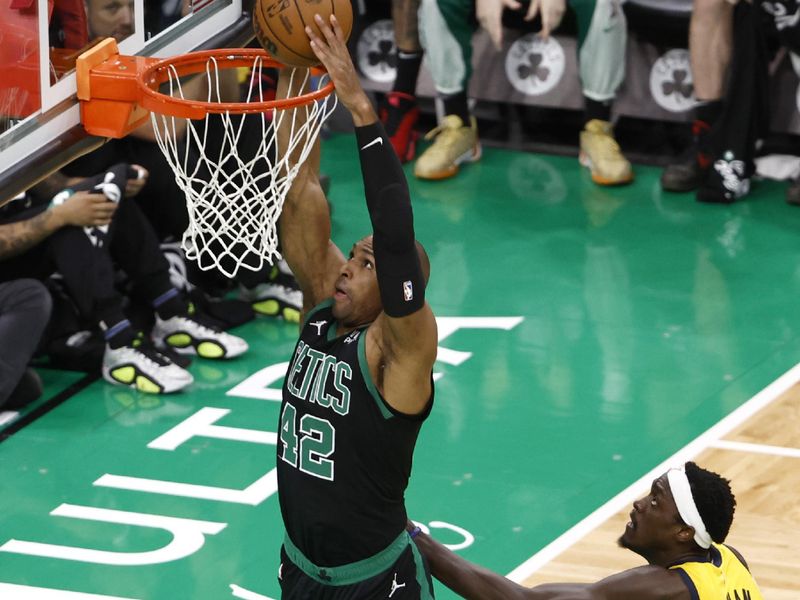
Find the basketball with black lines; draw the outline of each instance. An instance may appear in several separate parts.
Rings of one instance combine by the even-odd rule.
[[[347,40],[351,32],[353,20],[353,12],[351,0],[256,0],[253,9],[253,23],[256,36],[261,45],[278,61],[288,66],[301,67],[317,66],[319,62],[310,46],[310,41],[305,31],[306,25],[311,26],[320,37],[321,33],[314,20],[314,15],[318,14],[328,23],[330,15],[335,14]]]

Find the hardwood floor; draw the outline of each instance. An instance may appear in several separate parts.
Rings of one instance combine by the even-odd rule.
[[[702,451],[695,460],[700,465],[723,474],[730,479],[737,499],[737,507],[733,525],[727,542],[743,554],[758,582],[764,598],[771,600],[798,600],[800,596],[800,473],[800,384],[795,386],[743,424],[722,438],[722,442],[741,442],[760,445],[757,452],[746,448],[742,450],[715,447]],[[616,572],[643,564],[642,559],[631,552],[618,547],[616,541],[624,529],[630,506],[613,516],[523,582],[527,587],[547,582],[592,582]],[[778,454],[784,451],[788,456]]]

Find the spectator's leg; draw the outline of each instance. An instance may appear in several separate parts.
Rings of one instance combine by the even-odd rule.
[[[722,113],[724,89],[733,48],[733,5],[726,0],[694,0],[693,10],[690,23],[689,46],[695,96],[698,102],[695,108],[695,119],[692,125],[693,143],[684,155],[665,169],[661,179],[662,186],[666,191],[684,192],[693,190],[700,186],[711,164],[710,152],[708,146],[708,134]]]
[[[244,340],[202,322],[182,292],[172,286],[169,276],[169,265],[162,253],[152,227],[138,207],[135,200],[122,198],[109,233],[111,254],[125,272],[129,275],[156,312],[156,323],[153,329],[153,337],[158,346],[169,346],[180,353],[197,354],[206,358],[230,358],[241,354],[249,348]]]
[[[90,236],[83,228],[73,227],[65,227],[51,236],[47,242],[56,269],[63,277],[65,286],[81,315],[99,324],[109,336],[112,331],[118,335],[112,341],[108,336],[106,340],[113,345],[123,345],[131,343],[135,335],[122,310],[122,298],[114,287],[114,269],[106,248],[97,245],[97,239]]]
[[[149,176],[146,185],[136,197],[137,202],[155,230],[159,241],[169,237],[179,240],[188,226],[188,212],[184,194],[177,185],[174,173],[156,143],[129,136],[119,141],[123,150],[124,160],[132,164],[139,164],[148,170]],[[179,140],[179,145],[187,142]]]
[[[474,2],[462,0],[421,0],[419,12],[420,40],[427,57],[427,64],[431,72],[437,92],[445,100],[445,114],[454,114],[466,121],[469,116],[467,105],[467,89],[472,72],[472,37],[477,25],[474,13]]]
[[[425,139],[434,139],[433,143],[417,160],[415,167],[415,176],[425,179],[442,179],[454,176],[458,171],[460,163],[479,160],[481,152],[475,119],[470,114],[467,101],[467,87],[471,75],[472,37],[477,25],[474,12],[474,2],[467,0],[422,0],[419,14],[420,38],[437,91],[444,104],[445,116],[440,126],[427,135]]]
[[[136,199],[123,198],[120,202],[109,231],[109,254],[131,279],[148,302],[154,304],[159,297],[166,296],[159,304],[154,306],[164,318],[187,312],[188,302],[172,285],[169,274],[169,265],[161,250],[153,227],[138,206]]]
[[[579,37],[579,68],[586,108],[586,124],[580,136],[580,162],[590,168],[593,182],[603,185],[616,185],[630,182],[634,178],[630,162],[623,156],[613,136],[613,129],[610,121],[612,101],[625,76],[625,55],[627,39],[627,23],[619,0],[573,0],[570,5],[576,11]]]
[[[19,408],[38,397],[36,385],[19,385],[26,373],[26,367],[37,348],[42,334],[48,322],[52,305],[51,297],[42,283],[31,279],[21,279],[0,284],[0,339],[4,342],[0,351],[0,407]]]
[[[381,119],[396,153],[402,162],[406,162],[414,158],[418,134],[414,128],[419,116],[419,111],[416,101],[416,86],[423,55],[419,38],[418,15],[420,0],[392,0],[392,14],[397,52],[397,72],[392,91],[387,95],[385,108],[381,110]]]
[[[796,8],[789,5],[783,10],[774,6],[772,12],[774,29],[780,42],[789,50],[793,66],[796,71],[800,70],[800,21],[796,17]],[[786,191],[786,202],[792,205],[800,206],[800,176],[791,181]],[[790,4],[784,0],[783,5]]]
[[[62,229],[50,238],[50,245],[55,263],[64,280],[65,286],[81,312],[89,318],[99,323],[104,332],[106,347],[103,359],[102,372],[105,379],[110,383],[132,387],[147,393],[167,393],[177,391],[189,385],[193,379],[189,373],[150,347],[134,330],[122,311],[122,298],[114,288],[113,266],[107,247],[94,245],[83,228],[68,227]],[[117,221],[116,213],[105,242],[111,235]],[[139,247],[132,247],[131,252],[139,251]]]
[[[393,88],[394,90],[412,95],[415,93],[417,79],[422,59],[422,48],[419,37],[419,25],[418,14],[420,6],[420,0],[392,0],[392,15],[396,45],[399,52],[397,73]]]
[[[694,0],[689,33],[689,46],[695,93],[695,97],[702,103],[722,100],[726,76],[732,53],[733,27],[733,5],[726,0]]]
[[[707,171],[697,194],[697,201],[729,204],[747,194],[750,188],[750,178],[755,170],[754,159],[756,142],[768,131],[768,54],[764,32],[761,7],[742,1],[736,8],[734,16],[734,50],[731,62],[730,93],[726,95],[722,113],[708,137],[708,144],[711,166]]]

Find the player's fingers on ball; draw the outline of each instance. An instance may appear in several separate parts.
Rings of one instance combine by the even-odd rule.
[[[326,64],[327,56],[325,53],[321,44],[314,40],[310,40],[310,46],[315,55],[324,65]]]
[[[340,24],[338,20],[335,15],[336,14],[331,14],[330,19],[334,34],[339,41],[344,41],[344,34]]]
[[[333,31],[331,28],[330,23],[326,22],[322,17],[322,16],[317,13],[314,17],[324,37],[325,37],[329,44],[336,39]]]
[[[312,27],[307,25],[305,28],[305,31],[308,37],[311,41],[311,42],[318,41],[318,37],[315,31],[314,31]]]
[[[311,31],[310,27],[306,27],[306,31],[308,32],[310,40],[309,44],[316,56],[321,60],[323,60],[325,53],[325,44],[315,35]]]

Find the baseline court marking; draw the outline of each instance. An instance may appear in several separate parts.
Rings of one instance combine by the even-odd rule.
[[[633,502],[650,484],[652,480],[661,475],[669,468],[692,459],[706,449],[719,443],[722,437],[766,407],[800,381],[800,364],[797,364],[780,377],[695,439],[589,515],[512,571],[506,576],[519,584],[541,568]]]
[[[727,450],[746,452],[779,456],[794,458],[800,458],[800,449],[742,442],[722,440],[718,440],[710,445],[710,447]]]
[[[253,592],[235,584],[230,584],[231,591],[233,596],[245,600],[275,600],[271,598],[254,592]]]

